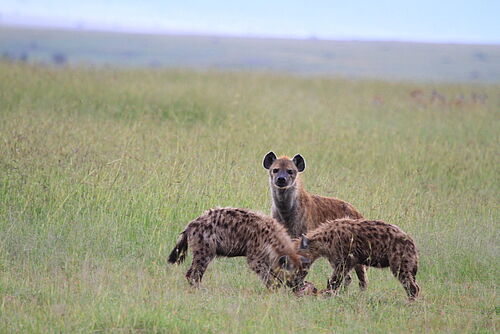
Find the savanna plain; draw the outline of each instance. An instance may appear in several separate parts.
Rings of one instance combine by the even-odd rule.
[[[0,64],[0,333],[95,332],[142,333],[392,333],[396,332],[493,333],[498,332],[500,307],[498,296],[499,264],[500,85],[444,84],[335,79],[259,73],[174,70],[47,67],[5,62]],[[360,293],[355,277],[349,289],[332,298],[312,297],[298,298],[286,290],[268,292],[246,265],[245,258],[217,259],[209,266],[200,290],[191,289],[183,276],[189,264],[167,265],[166,257],[186,223],[213,206],[243,207],[270,213],[270,198],[266,171],[261,166],[262,157],[269,151],[290,155],[301,153],[308,163],[302,178],[309,192],[338,197],[354,204],[368,219],[382,219],[407,231],[419,245],[421,261],[417,279],[422,290],[419,301],[408,303],[404,291],[389,270],[368,269],[369,289]],[[323,289],[331,269],[326,261],[317,261],[308,279]]]

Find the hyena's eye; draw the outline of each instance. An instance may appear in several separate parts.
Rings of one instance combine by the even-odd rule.
[[[278,173],[279,170],[275,168],[276,169],[274,169],[271,171],[275,174]]]
[[[288,174],[292,175],[293,174],[293,170],[292,169],[288,169],[287,172]]]

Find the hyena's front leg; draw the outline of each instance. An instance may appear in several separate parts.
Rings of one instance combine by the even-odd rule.
[[[216,255],[206,250],[194,250],[193,253],[193,260],[191,266],[186,274],[186,278],[191,286],[199,287],[200,283],[209,263],[210,263]]]
[[[327,289],[333,291],[331,292],[336,292],[341,285],[343,283],[347,280],[351,279],[349,272],[353,269],[354,265],[348,259],[347,261],[337,262],[331,262],[332,267],[333,271],[331,278],[327,281]]]
[[[260,278],[268,289],[276,288],[276,279],[277,275],[262,257],[247,255],[247,261],[249,266]]]
[[[360,290],[364,291],[367,287],[368,281],[366,273],[366,267],[363,265],[357,264],[354,268],[356,272],[359,282],[359,286]]]

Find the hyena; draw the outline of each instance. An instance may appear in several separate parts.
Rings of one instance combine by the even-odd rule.
[[[217,256],[233,257],[240,256],[246,256],[248,265],[262,280],[267,287],[271,288],[285,283],[301,268],[302,264],[296,253],[294,244],[283,226],[270,217],[250,210],[234,208],[216,208],[207,211],[202,215],[189,223],[179,237],[177,242],[168,259],[168,263],[181,263],[185,258],[189,245],[193,254],[193,261],[185,276],[191,285],[198,286],[209,263]]]
[[[342,282],[355,265],[362,265],[380,268],[390,267],[393,274],[402,284],[410,300],[414,300],[419,294],[420,289],[415,280],[418,268],[418,249],[410,236],[398,227],[382,221],[372,221],[361,219],[354,220],[346,218],[333,221],[329,221],[298,239],[294,240],[299,255],[307,258],[310,262],[304,265],[302,271],[295,278],[295,284],[300,285],[300,281],[304,279],[311,264],[319,257],[326,257],[333,269],[333,273],[327,284],[327,289],[333,293],[338,289]]]
[[[271,151],[264,157],[263,162],[264,168],[269,170],[269,180],[272,197],[272,216],[279,222],[284,225],[292,238],[297,238],[306,232],[314,229],[326,221],[347,217],[357,219],[362,218],[361,213],[357,211],[355,207],[349,203],[337,198],[314,195],[307,192],[304,188],[300,179],[299,174],[305,170],[306,164],[304,159],[299,153],[291,159],[285,156],[278,158],[275,153]],[[364,266],[360,265],[355,267],[356,274],[359,280],[359,285],[362,290],[366,289],[367,283],[366,270]],[[350,275],[346,280],[345,285],[349,284],[351,280]]]

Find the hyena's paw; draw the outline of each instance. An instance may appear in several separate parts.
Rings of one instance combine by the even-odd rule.
[[[298,290],[294,292],[297,297],[310,296],[316,296],[318,292],[317,288],[315,287],[313,283],[305,281],[302,287]]]
[[[323,289],[318,292],[318,296],[319,295],[323,297],[332,297],[337,295],[338,293],[338,291],[330,289]]]

